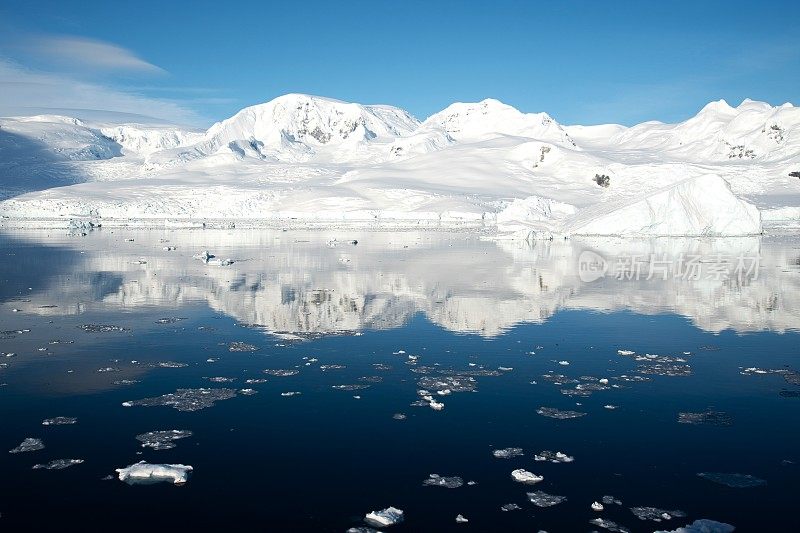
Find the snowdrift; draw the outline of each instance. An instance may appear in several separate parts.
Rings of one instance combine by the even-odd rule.
[[[688,179],[662,189],[635,201],[611,202],[588,209],[580,216],[569,223],[566,233],[576,235],[708,236],[744,236],[762,233],[761,215],[755,206],[735,196],[727,182],[717,175],[707,175]]]

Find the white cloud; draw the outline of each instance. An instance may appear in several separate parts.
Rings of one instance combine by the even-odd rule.
[[[153,74],[166,74],[163,69],[138,57],[131,51],[111,43],[75,36],[48,36],[31,39],[25,49],[51,62],[88,69],[124,71]]]
[[[141,115],[181,124],[199,124],[206,122],[193,111],[176,102],[148,97],[138,94],[94,83],[79,80],[65,74],[58,74],[35,71],[22,67],[15,63],[0,58],[0,116],[27,115],[41,113],[46,109],[66,109],[106,111]]]

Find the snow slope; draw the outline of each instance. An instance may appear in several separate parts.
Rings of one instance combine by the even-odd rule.
[[[248,108],[200,133],[173,127],[92,123],[69,117],[47,116],[0,119],[0,223],[6,226],[67,225],[75,218],[88,218],[107,225],[162,225],[235,224],[246,225],[469,226],[516,238],[539,238],[582,233],[640,235],[743,235],[761,232],[761,220],[769,228],[800,229],[800,178],[789,175],[800,170],[800,109],[788,104],[776,107],[747,100],[735,108],[722,101],[709,103],[696,116],[677,124],[649,122],[633,126],[562,126],[546,113],[524,113],[492,99],[476,103],[457,103],[421,122],[405,111],[391,106],[362,105],[302,94],[291,94]]]

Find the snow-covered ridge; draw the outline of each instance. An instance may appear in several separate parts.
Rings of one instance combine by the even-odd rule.
[[[300,94],[290,94],[245,109],[201,132],[166,126],[97,123],[78,118],[49,115],[0,119],[0,225],[35,224],[35,220],[50,219],[66,224],[75,217],[91,217],[108,225],[129,223],[195,225],[211,220],[245,221],[249,225],[319,225],[462,226],[483,227],[516,238],[539,238],[576,233],[658,235],[739,235],[759,232],[761,216],[771,227],[800,228],[800,109],[788,104],[777,106],[746,100],[735,108],[723,101],[709,103],[693,117],[676,125],[651,122],[635,125],[563,126],[546,113],[524,113],[496,100],[454,104],[421,122],[401,109],[384,105],[365,105]]]

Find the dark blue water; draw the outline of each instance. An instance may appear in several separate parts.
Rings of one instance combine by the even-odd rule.
[[[799,308],[786,295],[797,285],[796,242],[761,243],[771,273],[745,287],[668,285],[657,299],[655,286],[648,286],[647,301],[631,302],[643,291],[605,284],[580,291],[550,275],[561,268],[562,252],[534,260],[478,240],[461,237],[382,237],[379,245],[360,235],[358,247],[319,246],[330,237],[271,235],[264,239],[145,233],[128,242],[125,233],[76,238],[20,234],[2,237],[0,352],[14,352],[0,371],[0,450],[11,450],[27,437],[43,438],[45,450],[16,454],[0,453],[0,528],[8,531],[73,527],[127,530],[239,526],[266,531],[341,531],[363,525],[364,513],[391,506],[403,509],[406,519],[392,531],[507,530],[586,531],[597,528],[588,521],[599,516],[635,531],[672,530],[702,518],[728,522],[740,531],[793,530],[800,458],[800,387],[788,382],[784,374],[742,375],[747,366],[784,371],[800,368]],[[237,396],[194,413],[166,407],[122,407],[123,402],[199,387],[254,388],[258,394]],[[477,390],[441,396],[443,411],[414,406],[420,377],[500,368],[499,375],[476,376]],[[187,484],[128,485],[116,479],[115,470],[140,461],[193,465],[194,471]],[[650,381],[629,382],[619,376],[644,376],[637,362],[617,350],[685,358],[691,370],[688,376],[646,375]],[[616,387],[573,398],[542,376],[551,371],[573,378],[605,378]],[[135,435],[161,429],[190,429],[194,434],[167,451],[142,448]],[[664,304],[669,292],[691,300],[703,311],[715,297],[719,325],[725,316],[730,327],[717,331],[705,319]],[[766,481],[766,485],[735,489],[697,477],[700,471],[749,474]],[[684,511],[688,516],[658,523],[640,521],[629,509],[638,505]],[[678,424],[679,412],[724,411],[731,425]],[[190,256],[216,242],[215,250],[237,259],[231,267],[209,267]],[[568,497],[566,502],[543,510],[528,502],[525,493],[537,490]],[[478,483],[451,489],[421,485],[432,472]],[[570,464],[535,462],[532,455],[543,450],[563,451],[576,459]],[[585,412],[581,419],[557,420],[536,414],[540,406]],[[62,458],[84,459],[84,463],[62,470],[32,470],[32,465]],[[535,487],[515,483],[509,473],[520,467],[545,477]],[[331,388],[370,376],[383,379],[355,392]],[[522,457],[497,460],[490,452],[505,447],[523,447]],[[128,330],[96,333],[79,330],[81,324],[112,324]],[[598,514],[589,508],[605,494],[623,500]],[[43,418],[77,416],[76,425],[42,427]],[[263,374],[264,369],[297,369],[300,373],[286,378]],[[253,344],[255,352],[229,352],[232,341]],[[165,239],[181,243],[175,253],[160,250]],[[187,364],[180,368],[153,368],[164,360]],[[499,506],[515,502],[523,509],[504,513]],[[208,381],[213,376],[236,378],[231,384]],[[767,321],[759,304],[772,301]],[[246,384],[247,378],[267,378],[266,384]],[[172,323],[156,323],[165,316],[185,318]],[[346,368],[323,371],[319,366],[333,364]],[[469,524],[455,524],[458,513],[469,519]]]

